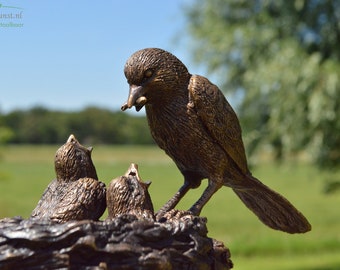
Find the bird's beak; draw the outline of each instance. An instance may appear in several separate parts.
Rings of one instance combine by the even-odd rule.
[[[136,177],[136,178],[141,184],[146,186],[148,189],[149,185],[150,187],[151,181],[145,182],[143,182],[139,174],[138,167],[138,165],[134,163],[131,163],[130,167],[129,168],[125,174],[124,176],[128,178],[129,176]]]
[[[68,139],[67,142],[68,143],[72,143],[70,142],[75,143],[79,143],[75,136],[72,134],[71,134]]]
[[[130,85],[129,95],[128,99],[126,103],[122,105],[121,110],[124,111],[127,109],[129,109],[133,106],[135,106],[137,111],[138,111],[146,104],[147,100],[145,96],[144,97],[145,92],[143,87],[142,86]]]

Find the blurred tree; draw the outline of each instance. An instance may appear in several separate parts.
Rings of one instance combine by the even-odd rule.
[[[219,85],[237,98],[239,115],[243,128],[248,151],[252,154],[259,146],[270,144],[274,150],[278,159],[283,159],[302,150],[309,153],[315,162],[322,167],[338,167],[340,163],[340,17],[340,1],[304,0],[287,1],[283,0],[258,0],[254,1],[236,0],[199,0],[186,7],[188,27],[192,42],[194,59],[208,67],[208,71],[219,77]]]
[[[14,137],[14,132],[9,127],[5,126],[4,121],[4,117],[1,113],[0,116],[0,146],[5,144],[9,141]]]

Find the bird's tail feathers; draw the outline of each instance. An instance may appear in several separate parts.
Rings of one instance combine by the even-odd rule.
[[[251,211],[255,213],[262,222],[271,228],[289,233],[304,233],[311,230],[311,226],[306,218],[286,199],[263,184],[258,180],[250,175],[245,181],[249,182],[248,188],[242,189],[235,188],[234,191],[238,196]]]

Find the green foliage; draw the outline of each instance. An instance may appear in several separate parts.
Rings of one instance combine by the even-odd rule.
[[[8,127],[4,125],[4,120],[1,114],[0,115],[0,145],[4,144],[11,140],[13,138],[14,134],[14,132]]]
[[[14,136],[14,134],[12,130],[6,127],[4,127],[0,126],[0,145],[3,144],[4,144],[11,140]]]
[[[239,116],[246,136],[247,148],[251,154],[261,146],[270,144],[274,150],[278,159],[283,159],[301,151],[308,152],[318,166],[334,168],[340,164],[340,75],[340,1],[311,1],[297,0],[293,1],[275,0],[246,1],[232,0],[200,0],[187,7],[188,27],[193,43],[195,59],[207,66],[209,71],[218,76],[220,85],[239,99]]]
[[[79,140],[88,143],[133,144],[152,144],[153,142],[148,127],[146,118],[132,116],[126,113],[118,112],[114,112],[100,108],[90,107],[78,112],[71,112],[51,111],[42,107],[36,107],[26,111],[17,110],[1,116],[2,124],[0,131],[0,141],[2,136],[6,136],[6,141],[10,143],[50,144],[63,143],[70,134],[74,133]]]

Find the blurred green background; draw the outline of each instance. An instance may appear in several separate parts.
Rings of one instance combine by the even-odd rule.
[[[339,212],[340,196],[340,45],[340,1],[305,1],[301,0],[283,1],[199,0],[185,3],[181,16],[186,20],[177,44],[186,48],[189,56],[210,75],[209,79],[220,87],[234,106],[241,122],[248,158],[254,175],[263,182],[288,198],[309,220],[313,227],[311,232],[301,235],[290,235],[268,229],[251,213],[243,205],[230,189],[224,188],[218,191],[201,213],[208,218],[209,236],[222,241],[230,248],[235,269],[270,269],[331,270],[340,269],[340,216]],[[114,177],[124,174],[131,162],[139,163],[142,179],[152,181],[150,192],[156,210],[169,199],[182,183],[182,177],[172,161],[154,145],[149,133],[145,116],[138,117],[133,115],[96,107],[89,107],[76,111],[60,111],[39,106],[28,109],[19,109],[0,113],[0,218],[20,215],[27,218],[50,181],[55,177],[53,160],[56,149],[65,142],[70,133],[74,133],[82,144],[94,146],[93,158],[100,180],[107,183]],[[200,188],[189,193],[178,207],[186,210],[199,197],[207,183],[203,182]]]
[[[326,194],[322,192],[323,186],[323,179],[328,174],[305,162],[286,162],[279,164],[264,159],[252,169],[253,174],[266,184],[288,198],[309,220],[313,227],[311,232],[301,235],[291,235],[270,229],[261,223],[254,214],[250,212],[230,189],[225,187],[218,191],[204,208],[201,215],[208,217],[208,224],[209,236],[224,242],[230,249],[236,269],[340,269],[340,217],[339,212],[340,198],[339,193]],[[20,215],[27,218],[37,203],[41,195],[48,184],[55,176],[54,169],[54,155],[59,145],[9,145],[1,148],[2,158],[0,164],[0,218]],[[184,180],[172,161],[156,146],[120,146],[94,145],[93,159],[100,180],[107,184],[114,178],[125,173],[131,162],[139,164],[140,175],[144,181],[151,180],[150,193],[156,210],[160,208],[177,190]],[[199,197],[208,182],[203,181],[200,188],[189,192],[179,205],[178,209],[188,209]]]

